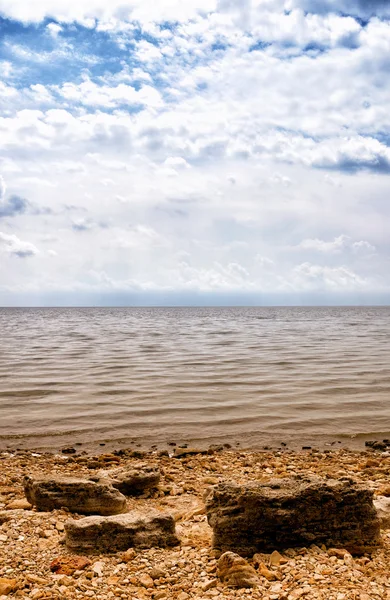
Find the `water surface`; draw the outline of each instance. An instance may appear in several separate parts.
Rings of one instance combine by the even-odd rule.
[[[390,307],[343,308],[106,308],[0,309],[0,447],[12,446],[16,435],[25,445],[40,438],[43,445],[55,447],[68,442],[94,442],[109,440],[161,443],[172,440],[236,440],[244,445],[314,437],[347,436],[390,431]]]

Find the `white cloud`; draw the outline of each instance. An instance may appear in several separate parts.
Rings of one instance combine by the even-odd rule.
[[[368,280],[361,277],[345,266],[331,267],[313,264],[306,262],[295,267],[293,273],[293,282],[297,289],[302,289],[338,291],[353,290],[361,288],[368,288],[369,284]]]
[[[328,11],[331,1],[313,0],[306,15],[304,1],[258,0],[249,1],[157,0],[153,3],[92,0],[36,0],[0,0],[0,10],[26,21],[38,22],[45,16],[61,20],[46,27],[45,43],[53,49],[44,52],[25,41],[9,39],[7,50],[16,65],[4,66],[0,96],[0,171],[7,177],[8,197],[15,199],[1,215],[8,240],[2,239],[2,252],[22,257],[11,249],[27,243],[26,255],[37,254],[33,262],[3,260],[2,279],[9,287],[44,290],[175,290],[262,293],[390,289],[389,270],[390,245],[385,224],[389,222],[388,183],[390,168],[388,110],[390,23],[373,18],[365,27],[358,19]],[[74,20],[88,27],[78,51],[75,47]],[[98,36],[104,32],[104,41],[114,51],[99,55]],[[160,27],[159,19],[174,18],[174,27]],[[46,68],[48,64],[56,79],[47,78]],[[84,67],[74,67],[82,54]],[[36,254],[45,240],[46,250]]]
[[[342,252],[348,249],[351,249],[355,251],[363,250],[371,252],[375,252],[375,247],[368,242],[363,240],[355,242],[354,243],[348,235],[341,235],[330,241],[326,241],[319,239],[305,239],[296,247],[307,250],[313,250],[324,253],[333,253]]]
[[[0,251],[6,254],[20,258],[25,258],[33,256],[38,254],[38,249],[32,244],[28,242],[20,240],[16,235],[10,235],[0,232]]]

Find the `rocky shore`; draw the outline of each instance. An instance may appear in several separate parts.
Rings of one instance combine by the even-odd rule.
[[[388,572],[390,557],[390,524],[388,510],[390,495],[390,452],[386,444],[359,451],[346,450],[258,451],[243,451],[220,447],[201,452],[191,448],[178,448],[174,451],[144,452],[129,449],[93,456],[69,452],[57,455],[23,451],[0,452],[0,598],[62,599],[66,598],[180,600],[219,598],[248,598],[267,600],[390,600],[390,580]],[[273,486],[275,479],[298,481],[317,476],[324,481],[351,479],[364,489],[364,503],[374,492],[375,506],[382,506],[379,516],[381,520],[380,545],[355,555],[342,547],[333,547],[307,539],[307,543],[285,548],[271,548],[244,559],[231,552],[222,553],[213,543],[212,518],[208,520],[206,505],[216,490],[231,486]],[[107,514],[107,502],[115,501],[117,516],[89,517],[80,503],[64,509],[66,485],[88,480],[88,498],[94,497],[90,490],[107,484],[113,489],[104,506]],[[109,552],[107,542],[104,547],[86,545],[88,552],[73,548],[85,531],[96,531],[96,518],[99,528],[103,518],[125,527],[134,547]],[[137,474],[141,460],[145,470],[144,487]],[[166,539],[168,529],[171,542],[165,547],[159,547],[159,540]],[[145,547],[145,531],[150,542],[154,547]],[[39,501],[48,502],[47,489],[51,490],[48,504],[40,506]]]

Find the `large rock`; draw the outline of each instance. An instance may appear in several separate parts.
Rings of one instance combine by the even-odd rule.
[[[127,496],[136,496],[157,488],[160,481],[160,469],[156,466],[143,464],[137,464],[130,468],[118,469],[110,471],[102,471],[99,475],[102,481],[109,481],[111,485]]]
[[[377,511],[378,516],[380,523],[381,529],[390,529],[390,497],[381,496],[377,496],[374,500],[374,505]]]
[[[24,489],[27,500],[32,504],[36,506],[39,511],[50,511],[55,509],[66,508],[70,511],[82,514],[109,515],[114,515],[124,512],[126,508],[126,498],[116,489],[109,484],[87,480],[71,478],[65,478],[33,479],[29,477],[25,477],[24,482]]]
[[[87,552],[109,552],[124,551],[130,548],[173,547],[180,543],[175,531],[175,521],[171,515],[155,512],[145,516],[135,511],[122,515],[107,517],[88,517],[78,520],[69,520],[65,523],[66,545],[73,550],[81,550]]]
[[[372,550],[380,545],[380,524],[373,502],[373,491],[359,486],[349,479],[327,480],[313,477],[302,479],[275,479],[267,483],[257,483],[240,486],[226,483],[213,487],[206,501],[208,520],[213,530],[213,546],[223,551],[234,551],[243,556],[252,556],[258,552],[266,552],[290,547],[305,546],[315,543],[337,548],[344,548],[354,554],[360,554]]]

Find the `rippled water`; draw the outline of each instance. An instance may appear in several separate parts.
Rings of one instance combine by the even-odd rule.
[[[234,439],[245,444],[274,440],[390,431],[390,307],[375,308],[206,308],[0,309],[0,442],[4,447],[15,435],[27,440],[42,436],[48,446],[68,441],[126,440],[147,441]]]

